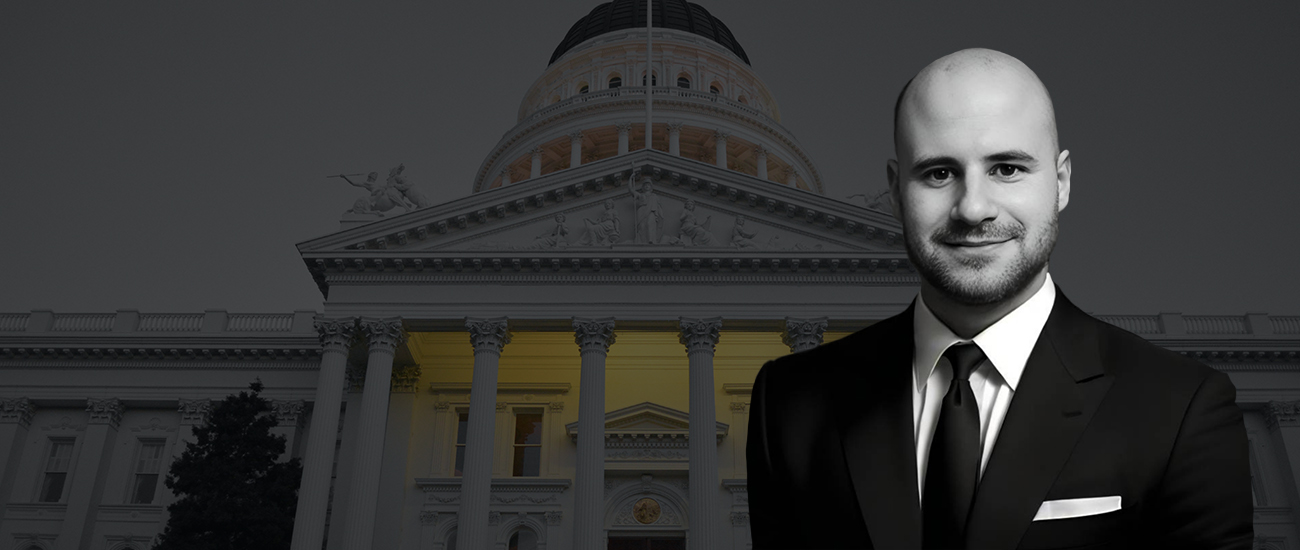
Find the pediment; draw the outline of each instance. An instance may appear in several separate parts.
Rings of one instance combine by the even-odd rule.
[[[298,244],[305,256],[384,251],[400,255],[524,251],[529,254],[616,251],[620,254],[659,253],[665,250],[761,252],[901,253],[901,227],[892,217],[878,211],[656,151],[642,152],[600,161],[356,227]]]
[[[685,437],[689,431],[689,413],[650,402],[645,402],[606,413],[605,418],[606,437],[627,438],[647,437],[660,439]],[[566,425],[566,432],[576,440],[578,422],[572,422]],[[728,424],[716,422],[716,430],[719,438],[725,436],[728,430]]]

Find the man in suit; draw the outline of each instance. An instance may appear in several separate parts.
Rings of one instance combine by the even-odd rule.
[[[1037,549],[1050,548],[1250,548],[1253,533],[1247,437],[1228,376],[1084,314],[1053,284],[1047,262],[1056,237],[1058,212],[1069,202],[1071,166],[1069,152],[1059,149],[1051,99],[1036,75],[1019,60],[994,50],[972,49],[942,57],[918,73],[900,95],[895,114],[895,154],[887,169],[894,215],[903,223],[908,255],[923,279],[919,296],[904,312],[832,343],[771,361],[762,367],[754,383],[747,450],[750,521],[754,549],[899,548]]]

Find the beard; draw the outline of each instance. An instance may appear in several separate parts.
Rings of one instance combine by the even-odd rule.
[[[906,249],[908,257],[923,278],[937,290],[957,303],[969,306],[983,306],[1005,301],[1023,291],[1046,266],[1057,236],[1058,220],[1054,211],[1049,221],[1038,231],[1031,233],[1021,224],[997,224],[990,222],[972,226],[950,220],[947,225],[926,236],[911,230],[904,219]],[[957,257],[948,253],[950,241],[988,241],[1007,241],[1000,246],[1014,246],[1016,251],[1005,268],[994,267],[997,257]]]

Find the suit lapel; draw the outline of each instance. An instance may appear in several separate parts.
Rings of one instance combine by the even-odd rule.
[[[1068,301],[1057,287],[1054,307],[1031,353],[978,488],[967,527],[966,544],[967,548],[1015,548],[1069,456],[1076,441],[1089,422],[1113,381],[1112,377],[1103,374],[1093,320]]]
[[[875,336],[857,346],[847,347],[852,352],[838,362],[846,368],[849,382],[840,384],[835,390],[841,440],[853,487],[874,548],[915,548],[921,545],[921,521],[917,483],[912,401],[907,385],[912,372],[912,323],[913,307],[898,315],[880,322],[882,326],[870,332]]]

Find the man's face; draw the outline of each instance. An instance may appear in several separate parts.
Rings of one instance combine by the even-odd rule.
[[[1057,152],[1050,122],[1050,107],[1038,108],[1015,93],[1001,93],[996,86],[961,87],[957,82],[919,93],[920,98],[901,113],[896,161],[890,161],[889,170],[892,203],[903,224],[908,256],[928,283],[950,299],[969,306],[1001,303],[1023,290],[1045,268],[1057,235],[1057,214],[1069,200],[1069,152]]]

